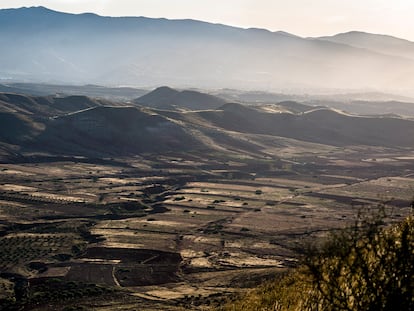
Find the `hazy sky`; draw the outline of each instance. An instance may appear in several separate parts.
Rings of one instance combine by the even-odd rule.
[[[0,8],[8,8],[24,6],[45,6],[55,10],[75,13],[90,12],[108,16],[133,16],[164,17],[173,19],[182,18],[189,18],[244,27],[253,27],[266,28],[273,31],[282,30],[301,36],[320,36],[355,30],[394,35],[414,41],[414,0],[40,0],[36,1],[22,0],[0,0]]]

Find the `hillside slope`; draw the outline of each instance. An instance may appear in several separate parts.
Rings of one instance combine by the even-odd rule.
[[[30,96],[12,93],[0,93],[0,111],[5,112],[10,112],[21,113],[26,115],[30,115],[35,118],[50,117],[66,113],[99,106],[110,103],[106,101],[93,99],[85,96],[70,96],[66,97],[52,96]]]
[[[318,148],[322,145],[335,146],[349,146],[353,145],[390,147],[395,148],[413,148],[414,122],[406,119],[381,116],[365,117],[345,114],[328,108],[313,107],[293,102],[284,102],[271,106],[254,106],[228,102],[217,109],[199,110],[183,110],[179,105],[173,109],[158,109],[147,107],[128,106],[79,96],[61,97],[33,97],[14,94],[0,94],[0,154],[9,154],[46,153],[50,154],[90,156],[94,157],[150,153],[199,151],[204,152],[221,152],[237,154],[264,155],[272,151],[272,147],[308,145],[315,144],[312,148]],[[178,94],[182,93],[169,89],[165,89],[167,93]]]
[[[405,147],[413,147],[414,121],[392,118],[350,116],[328,109],[317,109],[304,113],[268,113],[238,104],[225,104],[221,110],[213,111],[198,112],[197,116],[218,127],[228,130],[246,133],[262,134],[292,138],[298,140],[336,146],[353,145],[363,145]]]
[[[218,97],[196,91],[190,90],[177,91],[177,90],[167,87],[160,87],[143,96],[134,100],[134,102],[141,105],[152,108],[173,110],[178,109],[201,110],[218,108],[226,103],[224,100]]]
[[[173,150],[188,150],[199,146],[198,141],[184,131],[182,127],[159,115],[149,112],[145,112],[134,107],[122,107],[100,106],[65,115],[49,121],[44,132],[37,137],[32,147],[54,153],[78,154],[91,156],[108,155],[130,155],[145,152],[157,152]]]

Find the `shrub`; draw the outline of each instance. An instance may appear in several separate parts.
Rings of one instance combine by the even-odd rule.
[[[183,196],[178,196],[180,197],[176,197],[175,196],[174,201],[178,201],[185,200],[185,197]]]
[[[213,204],[223,203],[227,201],[221,199],[217,199],[213,201]]]
[[[250,311],[285,310],[332,311],[336,310],[363,311],[414,310],[414,217],[410,216],[400,223],[389,227],[384,226],[385,211],[381,209],[373,215],[360,213],[352,226],[332,233],[323,241],[308,247],[303,256],[303,264],[277,280],[267,283],[252,291],[243,298],[223,306],[218,310],[241,310]]]
[[[318,310],[414,310],[414,219],[410,217],[398,225],[388,228],[383,228],[383,222],[381,218],[373,219],[359,218],[354,226],[331,235],[329,239],[320,247],[313,247],[306,257],[305,264],[315,289],[312,302],[313,306],[319,305]]]

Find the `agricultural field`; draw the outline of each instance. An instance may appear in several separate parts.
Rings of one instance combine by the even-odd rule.
[[[230,155],[174,153],[125,158],[94,160],[71,158],[55,161],[32,157],[31,161],[0,164],[0,301],[2,305],[23,306],[32,310],[67,310],[72,307],[100,310],[132,310],[138,308],[149,310],[179,310],[183,309],[206,310],[297,264],[304,246],[329,231],[352,222],[358,210],[384,204],[389,212],[389,222],[400,219],[409,213],[414,191],[414,155],[406,150],[348,148],[328,148],[316,151],[307,149],[278,150],[277,157],[234,156]]]

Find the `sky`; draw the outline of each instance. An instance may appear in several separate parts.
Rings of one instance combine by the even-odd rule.
[[[40,0],[36,1],[24,0],[0,0],[0,8],[15,8],[25,6],[44,6],[59,11],[74,13],[92,12],[103,16],[132,16],[163,17],[173,19],[181,19],[188,18],[224,24],[246,28],[252,27],[268,29],[272,31],[284,31],[304,37],[311,37],[328,35],[355,30],[391,35],[414,41],[414,0]]]

